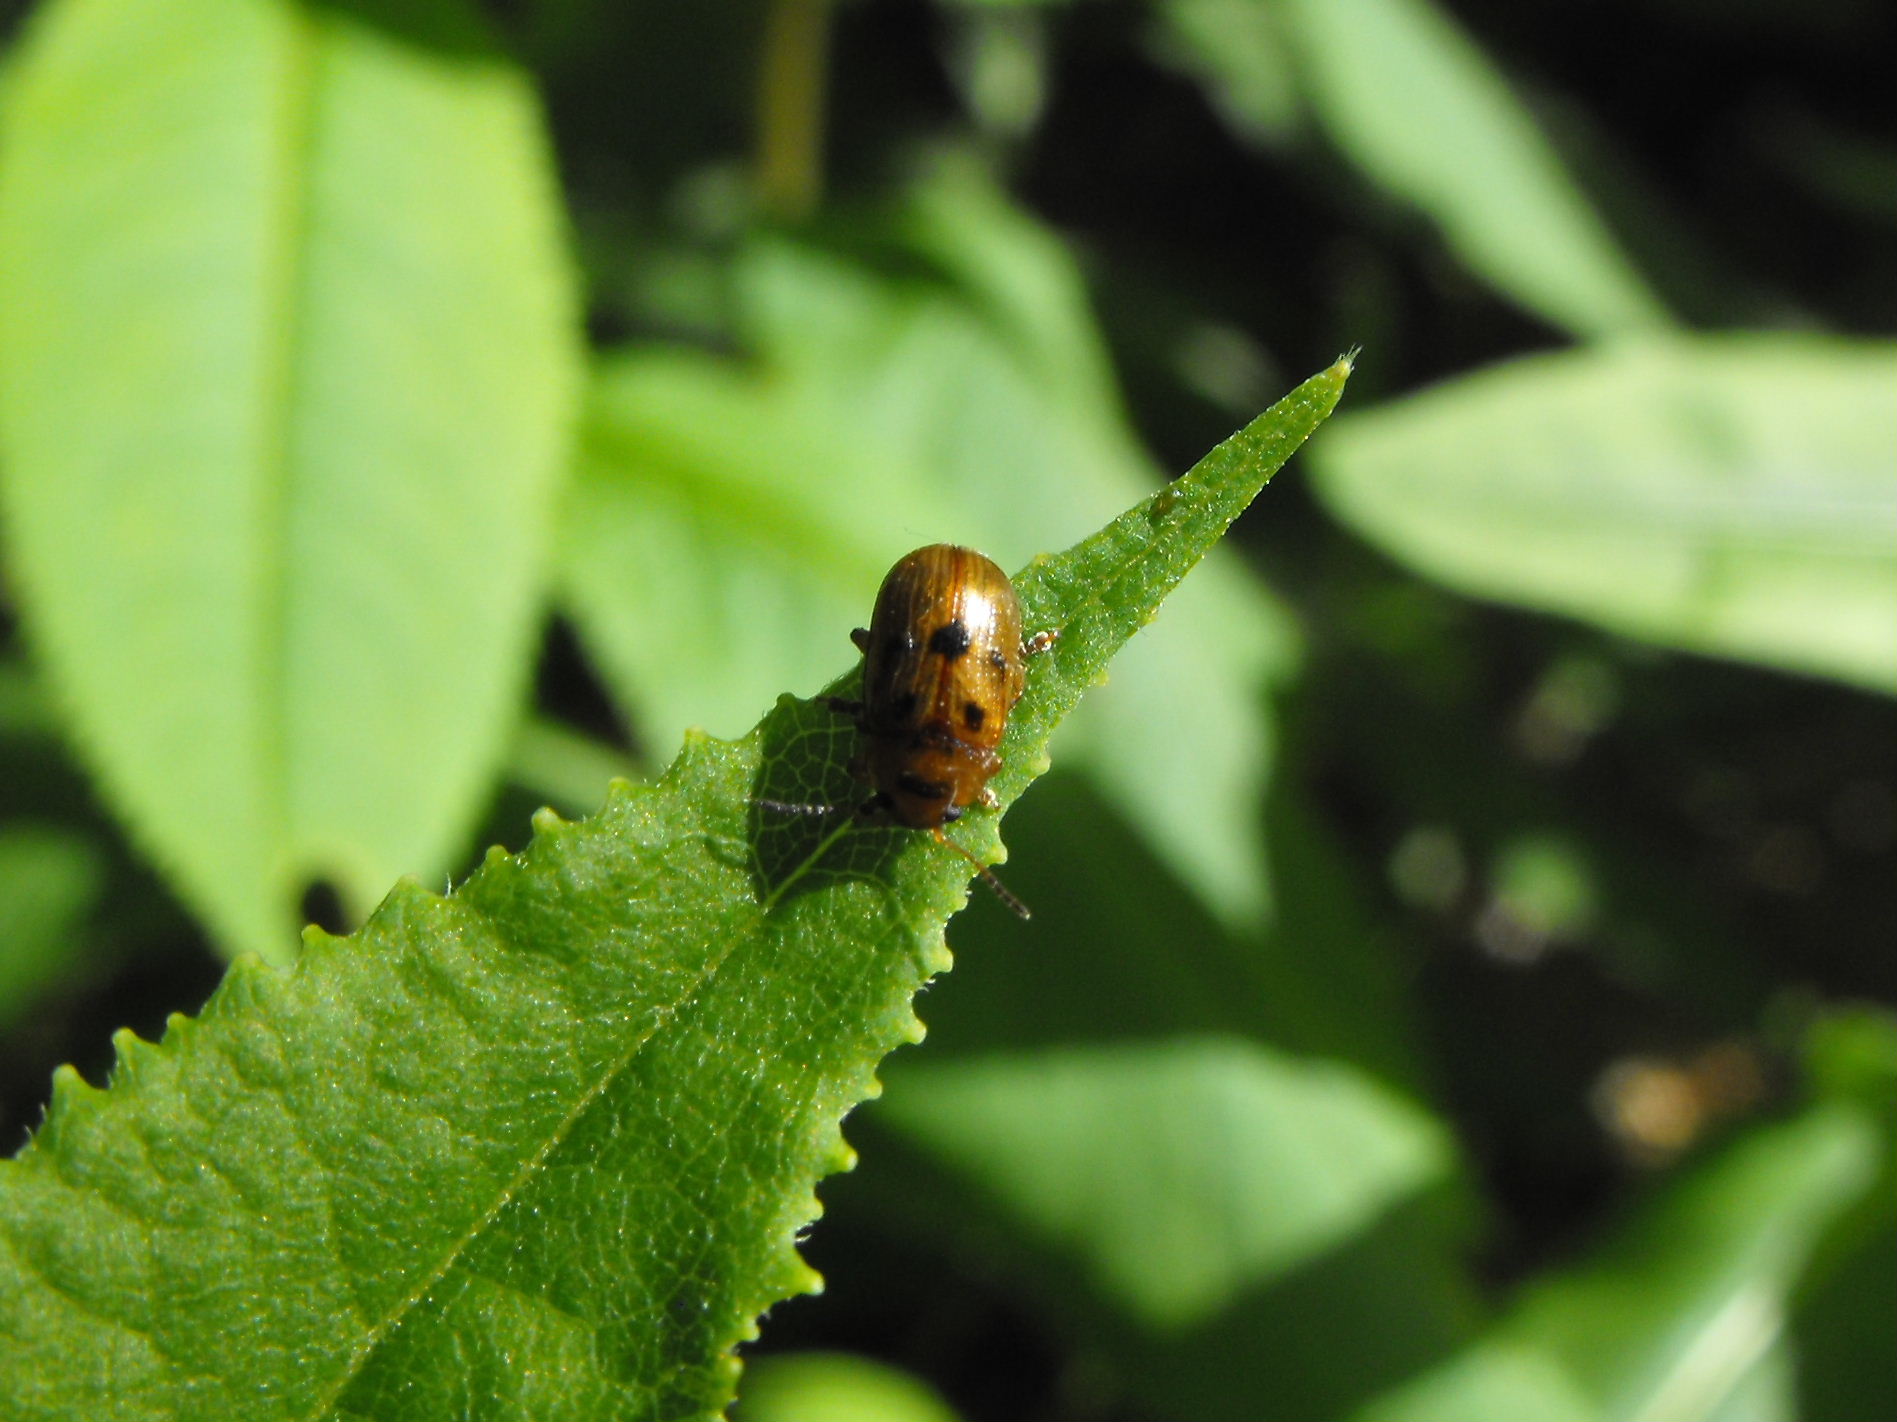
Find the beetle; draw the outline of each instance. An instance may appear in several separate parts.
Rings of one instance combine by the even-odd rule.
[[[850,772],[874,791],[856,812],[868,819],[928,831],[969,860],[1005,904],[1025,919],[1028,910],[976,858],[941,832],[973,806],[992,807],[997,803],[989,782],[1003,764],[997,749],[1010,713],[1024,691],[1026,659],[1051,647],[1059,633],[1046,630],[1024,640],[1021,605],[1009,578],[994,562],[975,550],[947,543],[918,548],[897,562],[882,581],[868,627],[853,630],[852,641],[865,654],[861,700],[830,698],[831,710],[852,717],[863,740]],[[831,808],[764,802],[770,808],[796,813],[829,813]]]

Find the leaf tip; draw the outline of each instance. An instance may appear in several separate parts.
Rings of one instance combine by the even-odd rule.
[[[307,925],[300,935],[301,951],[297,961],[298,966],[318,962],[326,955],[333,953],[346,939],[342,936],[330,932],[317,925]],[[223,994],[224,985],[220,985],[220,989],[207,1006],[207,1011]],[[254,992],[258,984],[252,981],[246,985]],[[232,981],[231,976],[227,971],[226,985]]]
[[[71,1121],[75,1114],[101,1100],[105,1094],[88,1083],[75,1065],[68,1063],[59,1065],[53,1072],[50,1099],[47,1110],[45,1134],[60,1123]]]
[[[901,1036],[901,1045],[921,1045],[926,1038],[928,1030],[926,1025],[920,1017],[911,1010]]]
[[[825,1288],[825,1280],[821,1273],[810,1266],[799,1257],[797,1263],[797,1268],[790,1282],[796,1293],[807,1295],[821,1295]]]
[[[140,1037],[130,1028],[121,1027],[113,1032],[110,1039],[114,1050],[115,1060],[111,1075],[115,1083],[136,1077],[143,1068],[152,1065],[158,1060],[161,1050],[159,1046]],[[181,1031],[190,1020],[181,1013],[171,1013],[167,1021],[167,1031]]]
[[[393,884],[376,913],[409,909],[424,909],[442,901],[442,896],[435,893],[412,874],[404,874]],[[324,933],[323,937],[332,943],[340,943],[345,939]],[[491,846],[486,857],[491,858],[499,847]],[[505,856],[503,848],[500,853]]]
[[[690,726],[684,731],[678,753],[659,779],[661,785],[677,785],[694,774],[714,744],[714,739],[702,727]],[[627,783],[627,789],[622,798],[629,799],[640,787]]]
[[[199,1020],[209,1020],[216,1017],[243,1013],[268,1000],[270,986],[277,981],[277,970],[256,953],[246,952],[233,959],[220,983],[199,1014]],[[300,937],[306,954],[314,942],[326,936],[321,928],[311,925],[303,929]],[[176,1023],[168,1018],[168,1030],[176,1030]],[[183,1014],[171,1014],[174,1019]]]

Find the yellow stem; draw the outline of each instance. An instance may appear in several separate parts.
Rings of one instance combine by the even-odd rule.
[[[757,180],[760,203],[766,212],[782,220],[795,221],[806,218],[815,208],[821,193],[823,128],[830,0],[768,0],[758,98]]]

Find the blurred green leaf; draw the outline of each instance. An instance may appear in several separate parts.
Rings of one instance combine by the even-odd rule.
[[[1712,1415],[1782,1338],[1786,1300],[1822,1230],[1868,1186],[1878,1144],[1877,1134],[1859,1110],[1823,1105],[1785,1124],[1760,1128],[1668,1191],[1602,1254],[1575,1272],[1532,1288],[1506,1328],[1551,1350],[1597,1401],[1603,1417],[1668,1422]]]
[[[661,746],[686,723],[733,730],[765,695],[812,684],[849,628],[864,620],[881,573],[908,548],[939,539],[972,543],[1007,567],[1151,488],[1159,476],[1128,434],[1078,276],[1058,242],[959,169],[924,185],[900,215],[901,250],[928,258],[937,275],[900,277],[779,240],[757,244],[740,266],[741,306],[758,359],[755,370],[688,353],[648,351],[607,363],[596,384],[564,548],[565,593],[575,620],[644,739]],[[1060,748],[1108,788],[1174,868],[1230,920],[1253,918],[1265,901],[1257,804],[1274,755],[1264,687],[1287,672],[1294,646],[1288,620],[1261,588],[1221,556],[1170,602],[1163,630],[1137,640]]]
[[[1280,142],[1293,131],[1301,114],[1301,97],[1294,58],[1286,33],[1286,7],[1261,0],[1158,0],[1156,40],[1159,57],[1200,80],[1226,123],[1237,132],[1268,142]]]
[[[809,687],[834,664],[851,628],[863,622],[881,576],[908,544],[892,500],[874,492],[885,472],[853,441],[802,402],[714,357],[656,349],[607,361],[594,380],[562,542],[565,597],[581,635],[646,745],[666,746],[691,725],[735,735],[760,704],[788,687]]]
[[[1418,1380],[1383,1395],[1355,1415],[1354,1422],[1602,1422],[1594,1404],[1557,1362],[1538,1349],[1501,1338],[1485,1340]]]
[[[1803,107],[1779,104],[1758,123],[1755,139],[1784,178],[1849,216],[1890,226],[1897,225],[1897,145],[1861,135]]]
[[[102,1091],[62,1068],[46,1123],[17,1160],[0,1163],[0,1416],[393,1419],[711,1416],[730,1401],[737,1345],[773,1301],[815,1283],[793,1240],[816,1213],[815,1180],[847,1163],[839,1118],[873,1090],[879,1057],[919,1033],[910,996],[948,961],[941,926],[967,895],[968,865],[945,847],[899,829],[768,816],[757,799],[835,800],[855,731],[822,703],[784,698],[752,735],[730,744],[692,736],[667,776],[651,787],[618,786],[600,817],[573,825],[543,813],[523,855],[495,854],[446,897],[401,882],[352,940],[311,932],[292,971],[240,958],[199,1019],[174,1016],[160,1046],[121,1031],[112,1083]],[[997,794],[1009,804],[1046,765],[1046,739],[1119,649],[1335,403],[1348,372],[1339,362],[1208,455],[1192,473],[1065,553],[1037,559],[1015,582],[1028,611],[1064,629],[1008,725]],[[969,825],[992,858],[994,817]]]
[[[102,870],[98,856],[87,839],[69,831],[17,823],[0,826],[0,1033],[32,1007],[35,995],[71,961],[78,928],[100,889]]]
[[[1890,1347],[1891,1321],[1897,1317],[1897,1220],[1858,1246],[1800,1305],[1793,1321],[1803,1422],[1855,1422],[1861,1418],[1891,1415],[1897,1404],[1897,1351]],[[1883,1187],[1886,1201],[1893,1195],[1887,1179]]]
[[[1805,1037],[1805,1069],[1818,1092],[1826,1096],[1856,1099],[1897,1114],[1897,1018],[1889,1009],[1866,1006],[1830,1010],[1812,1024]]]
[[[510,782],[536,795],[567,818],[595,813],[603,802],[606,787],[613,779],[632,778],[637,769],[622,752],[546,716],[526,716],[516,729],[507,769]]]
[[[1027,1234],[1081,1261],[1106,1295],[1155,1328],[1180,1329],[1217,1312],[1238,1295],[1323,1254],[1401,1199],[1443,1179],[1453,1154],[1445,1133],[1430,1116],[1346,1065],[1298,1061],[1257,1043],[1228,1038],[1183,1038],[1147,1044],[1128,1043],[910,1065],[879,1114],[1016,1218]]]
[[[1564,613],[1661,644],[1897,691],[1897,442],[1891,438],[1891,392],[1897,388],[1897,345],[1773,336],[1670,341],[1522,360],[1340,422],[1312,453],[1317,486],[1334,513],[1403,562],[1462,591]]]
[[[1794,1362],[1788,1340],[1782,1338],[1759,1356],[1752,1366],[1708,1413],[1708,1422],[1809,1422],[1800,1408]]]
[[[1404,1377],[1465,1340],[1478,1317],[1465,1263],[1473,1231],[1461,1189],[1436,1190],[1427,1210],[1402,1200],[1291,1270],[1241,1288],[1219,1315],[1155,1335],[1135,1306],[1100,1288],[1097,1260],[1012,1209],[1004,1190],[977,1189],[920,1126],[906,1131],[887,1118],[901,1109],[913,1075],[945,1065],[1091,1060],[1132,1042],[1157,1054],[1180,1034],[1256,1037],[1294,1078],[1300,1063],[1343,1062],[1347,1079],[1395,1088],[1398,1119],[1431,1120],[1407,987],[1411,958],[1370,919],[1368,895],[1324,829],[1281,784],[1267,807],[1267,841],[1281,893],[1268,936],[1235,935],[1218,924],[1087,781],[1060,767],[1010,812],[1008,883],[1035,906],[1035,951],[1024,954],[1002,909],[979,901],[955,925],[957,956],[980,967],[938,981],[917,1008],[929,1026],[928,1049],[890,1062],[885,1095],[856,1128],[866,1159],[860,1174],[834,1187],[838,1213],[872,1221],[877,1233],[942,1256],[951,1277],[995,1282],[1067,1336],[1098,1386],[1138,1396],[1142,1412],[1183,1422],[1334,1417],[1381,1383]],[[1056,1128],[1075,1156],[1092,1149],[1133,1194],[1154,1194],[1179,1179],[1177,1154],[1125,1151],[1121,1118],[1101,1111],[1087,1133],[1079,1121]],[[1397,1312],[1407,1320],[1401,1333],[1364,1325]],[[1271,1213],[1277,1197],[1268,1190],[1256,1208]],[[1164,1211],[1190,1215],[1190,1201]]]
[[[1009,1053],[1198,1034],[1257,1038],[1295,1056],[1345,1061],[1417,1103],[1428,1102],[1432,1091],[1409,988],[1410,945],[1394,943],[1368,910],[1369,896],[1324,825],[1287,787],[1276,788],[1265,810],[1272,871],[1283,887],[1273,922],[1264,933],[1237,934],[1221,925],[1090,782],[1062,765],[1010,816],[1010,882],[1035,909],[1036,952],[1013,951],[1014,925],[998,907],[979,908],[957,926],[963,948],[983,960],[982,973],[954,976],[932,991],[927,1008],[931,1060],[997,1050]]]
[[[735,1422],[957,1422],[957,1414],[923,1382],[909,1374],[872,1359],[844,1354],[806,1352],[765,1356],[747,1364]]]
[[[359,911],[400,872],[436,873],[459,847],[496,767],[527,666],[575,367],[575,334],[550,166],[534,98],[521,73],[486,50],[461,3],[304,5],[287,0],[58,0],[41,11],[13,68],[0,130],[0,488],[20,598],[81,750],[113,807],[226,947],[287,958],[297,901],[310,878],[328,878]]]
[[[1426,0],[1293,0],[1278,6],[1263,0],[1176,0],[1167,12],[1176,41],[1193,52],[1223,111],[1240,116],[1239,131],[1279,132],[1287,122],[1279,41],[1289,49],[1294,76],[1314,113],[1339,147],[1374,183],[1429,216],[1467,267],[1524,308],[1575,334],[1594,337],[1664,326],[1669,319],[1501,74],[1449,16]]]
[[[49,736],[55,732],[57,719],[40,682],[21,660],[0,658],[0,735],[27,737]]]
[[[1826,1227],[1860,1198],[1871,1181],[1881,1141],[1867,1114],[1853,1105],[1826,1103],[1782,1124],[1758,1127],[1723,1152],[1675,1181],[1587,1262],[1532,1285],[1490,1338],[1456,1361],[1369,1406],[1359,1415],[1367,1422],[1501,1415],[1477,1410],[1505,1397],[1526,1416],[1606,1422],[1705,1422],[1754,1414],[1738,1404],[1743,1396],[1775,1418],[1785,1391],[1782,1350],[1790,1295]]]
[[[1855,1211],[1833,1230],[1814,1271],[1819,1276],[1802,1292],[1793,1321],[1803,1422],[1847,1422],[1897,1411],[1897,1351],[1889,1347],[1890,1321],[1897,1316],[1897,1017],[1889,1009],[1864,1005],[1832,1009],[1819,1016],[1806,1031],[1804,1071],[1820,1096],[1852,1101],[1877,1114],[1884,1123],[1884,1148],[1879,1177]]]

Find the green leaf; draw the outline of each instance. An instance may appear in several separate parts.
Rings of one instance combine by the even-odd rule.
[[[802,1353],[768,1356],[747,1366],[736,1422],[957,1422],[957,1414],[925,1384],[908,1374],[870,1359],[845,1354]]]
[[[1786,1301],[1825,1225],[1858,1198],[1869,1182],[1879,1140],[1863,1112],[1842,1106],[1822,1106],[1778,1127],[1760,1129],[1661,1200],[1587,1267],[1536,1288],[1522,1303],[1512,1327],[1558,1356],[1598,1401],[1603,1417],[1669,1421],[1713,1415],[1730,1391],[1745,1381],[1782,1338]]]
[[[1104,1293],[1154,1329],[1184,1328],[1226,1307],[1237,1295],[1311,1261],[1366,1226],[1394,1203],[1444,1179],[1454,1153],[1445,1132],[1421,1110],[1347,1065],[1297,1061],[1260,1044],[1229,1038],[1178,1038],[1148,1045],[1127,1043],[909,1065],[878,1113],[1020,1222],[1026,1234],[1078,1260]]]
[[[1251,1081],[1282,1080],[1287,1101],[1322,1062],[1350,1063],[1337,1071],[1364,1124],[1389,1124],[1370,1141],[1399,1146],[1405,1124],[1428,1131],[1428,1111],[1404,1007],[1402,957],[1366,915],[1373,903],[1291,787],[1278,783],[1267,807],[1267,840],[1281,893],[1267,937],[1225,932],[1088,783],[1055,756],[1056,768],[1009,814],[1007,883],[1035,907],[1033,952],[1020,952],[1018,931],[998,905],[979,903],[956,924],[957,956],[979,966],[931,985],[927,1050],[888,1063],[885,1095],[853,1129],[864,1167],[825,1191],[837,1214],[888,1238],[906,1256],[939,1257],[944,1274],[1007,1292],[1024,1312],[1052,1323],[1099,1375],[1092,1387],[1139,1396],[1139,1412],[1185,1422],[1261,1415],[1258,1398],[1270,1396],[1272,1417],[1330,1417],[1465,1342],[1478,1315],[1466,1276],[1472,1229],[1455,1186],[1373,1200],[1322,1243],[1322,1252],[1280,1270],[1268,1257],[1257,1270],[1197,1255],[1202,1279],[1231,1291],[1183,1329],[1165,1327],[1137,1302],[1101,1288],[1106,1256],[1138,1247],[1094,1229],[1059,1235],[1042,1216],[1011,1204],[1018,1191],[930,1140],[931,1113],[905,1109],[912,1082],[926,1093],[938,1069],[999,1062],[1025,1081],[1030,1065],[1104,1062],[1137,1041],[1144,1060],[1176,1068],[1174,1042],[1190,1056],[1207,1033],[1265,1041],[1266,1071],[1244,1071]],[[1060,1161],[1017,1158],[1011,1170],[1069,1179],[1086,1159],[1107,1162],[1101,1175],[1151,1199],[1162,1223],[1197,1220],[1241,1232],[1253,1212],[1277,1218],[1310,1203],[1269,1186],[1242,1205],[1240,1220],[1219,1221],[1211,1200],[1167,1199],[1165,1191],[1195,1170],[1215,1196],[1240,1181],[1168,1134],[1168,1120],[1096,1111],[1090,1125],[1051,1118],[1045,1139],[1059,1143]],[[1268,1113],[1248,1114],[1249,1139],[1297,1155],[1297,1143],[1262,1134]],[[1364,1321],[1401,1314],[1405,1329],[1366,1337]],[[1007,1114],[1016,1120],[1036,1108],[1022,1099]],[[1211,1128],[1192,1139],[1214,1153]],[[970,1134],[951,1117],[946,1135]],[[890,1283],[927,1296],[928,1285]]]
[[[437,873],[460,847],[502,752],[529,657],[576,366],[576,340],[550,167],[533,95],[520,72],[486,50],[461,4],[309,6],[282,0],[57,0],[40,14],[11,74],[0,132],[0,494],[28,628],[110,804],[225,946],[286,958],[303,886],[323,876],[360,910],[400,872]]]
[[[1385,1394],[1355,1416],[1354,1422],[1468,1422],[1472,1419],[1506,1419],[1510,1422],[1603,1422],[1594,1405],[1557,1362],[1536,1349],[1504,1339],[1486,1339],[1449,1363],[1429,1371],[1421,1379]]]
[[[650,351],[608,360],[593,382],[581,444],[581,463],[562,528],[564,597],[590,652],[645,744],[667,747],[691,725],[728,735],[739,733],[760,703],[785,685],[807,684],[835,662],[841,638],[863,621],[878,581],[908,544],[887,496],[875,497],[879,471],[858,442],[838,435],[819,411],[713,357],[682,351]],[[924,502],[915,522],[953,537],[955,529]]]
[[[1256,5],[1273,20],[1251,19],[1228,44],[1226,27],[1190,22],[1206,0],[1174,6],[1173,26],[1181,43],[1193,46],[1224,107],[1266,130],[1283,127],[1276,48],[1261,35],[1282,30],[1311,109],[1343,152],[1385,191],[1429,216],[1467,268],[1528,310],[1577,335],[1594,337],[1665,326],[1669,319],[1501,74],[1450,17],[1426,0],[1297,0],[1281,6]]]
[[[1403,970],[1408,957],[1375,923],[1364,884],[1353,875],[1323,822],[1280,785],[1264,808],[1273,873],[1284,886],[1273,921],[1265,933],[1234,934],[1220,924],[1091,784],[1061,764],[1011,816],[1009,884],[1036,908],[1036,952],[1013,952],[1014,924],[999,911],[982,914],[963,929],[969,950],[981,953],[985,969],[938,984],[930,998],[930,1062],[997,1049],[1006,1053],[1198,1034],[1252,1038],[1299,1057],[1345,1061],[1420,1104],[1431,1086]]]
[[[615,778],[632,778],[636,769],[622,752],[550,718],[530,715],[518,726],[508,764],[509,780],[567,817],[594,813],[603,803],[605,786]]]
[[[595,385],[562,555],[567,605],[621,705],[647,741],[665,746],[688,724],[734,733],[771,688],[805,682],[831,661],[841,629],[861,622],[883,571],[910,546],[941,538],[972,544],[1008,565],[1125,505],[1160,478],[1129,434],[1076,269],[1055,239],[954,169],[920,188],[898,217],[908,267],[921,255],[939,275],[900,278],[784,241],[759,244],[741,262],[740,301],[758,358],[755,369],[680,351],[641,351],[605,365]],[[1255,920],[1266,903],[1257,805],[1275,753],[1262,690],[1291,664],[1295,639],[1283,611],[1235,564],[1219,558],[1169,605],[1163,625],[1134,644],[1060,749],[1104,786],[1172,866],[1229,922]]]
[[[56,733],[58,718],[40,682],[22,662],[14,659],[0,659],[0,736],[11,736],[23,739],[49,737]]]
[[[1297,72],[1286,30],[1285,7],[1253,0],[1161,0],[1157,7],[1159,57],[1201,81],[1226,123],[1238,133],[1268,143],[1278,143],[1293,133],[1302,114]]]
[[[71,960],[79,924],[97,896],[103,872],[97,855],[86,838],[69,831],[16,823],[0,826],[0,1031],[7,1029],[31,1007],[34,995]]]
[[[1859,1418],[1886,1415],[1897,1398],[1897,1357],[1888,1346],[1889,1321],[1897,1316],[1897,1221],[1892,1221],[1878,1234],[1861,1244],[1846,1262],[1803,1299],[1794,1321],[1803,1422],[1853,1422]],[[1882,1194],[1886,1201],[1897,1195],[1887,1183]]]
[[[876,1061],[919,1031],[909,998],[948,962],[941,925],[966,899],[968,864],[926,835],[768,814],[756,800],[834,801],[849,793],[850,728],[820,702],[784,699],[748,738],[729,744],[696,735],[657,785],[617,788],[599,817],[573,825],[543,813],[525,853],[499,854],[447,897],[402,882],[353,939],[312,932],[293,971],[241,958],[198,1020],[175,1017],[161,1046],[119,1034],[120,1064],[103,1092],[62,1069],[46,1124],[18,1160],[0,1165],[0,1416],[409,1419],[710,1416],[730,1399],[738,1344],[770,1303],[815,1283],[793,1242],[816,1213],[814,1182],[848,1162],[837,1121],[874,1088]],[[1064,554],[1038,559],[1016,581],[1032,625],[1062,628],[1010,722],[994,787],[1006,805],[1044,768],[1046,739],[1116,652],[1335,403],[1348,372],[1342,362],[1299,389],[1172,484]],[[993,819],[974,816],[973,844],[993,857]]]
[[[1312,452],[1317,486],[1334,513],[1396,557],[1462,591],[1573,615],[1653,642],[1897,692],[1897,443],[1891,439],[1891,392],[1897,388],[1897,345],[1809,338],[1749,336],[1675,341],[1523,360],[1341,422]]]
[[[1889,1320],[1897,1316],[1897,1014],[1865,1004],[1827,1010],[1807,1027],[1802,1072],[1822,1096],[1853,1102],[1872,1112],[1883,1124],[1883,1157],[1878,1178],[1859,1203],[1832,1231],[1799,1296],[1794,1322],[1801,1418],[1814,1422],[1849,1422],[1858,1417],[1883,1415],[1897,1406],[1897,1355],[1887,1345]]]
[[[1756,1413],[1739,1406],[1741,1396],[1759,1404],[1784,1396],[1783,1349],[1789,1297],[1827,1226],[1861,1197],[1872,1181],[1880,1140],[1869,1114],[1852,1104],[1825,1103],[1781,1124],[1761,1127],[1671,1186],[1585,1264],[1532,1286],[1489,1337],[1467,1354],[1366,1408],[1363,1422],[1408,1422],[1484,1414],[1476,1409],[1497,1396],[1516,1397],[1522,1416],[1624,1422],[1710,1422],[1725,1417],[1781,1414],[1777,1404]]]

